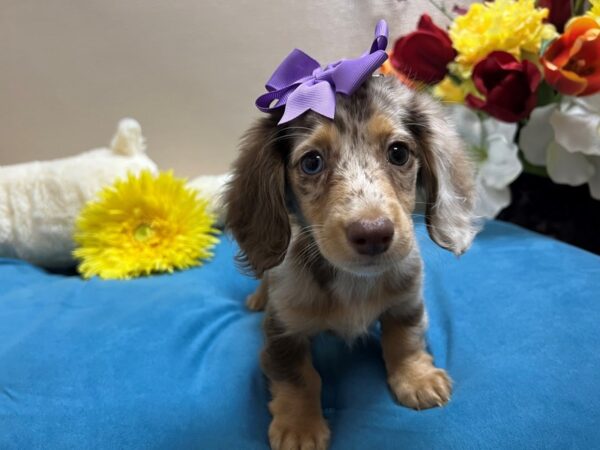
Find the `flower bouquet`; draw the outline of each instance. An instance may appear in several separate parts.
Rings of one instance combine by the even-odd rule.
[[[574,186],[588,183],[592,198],[600,199],[600,0],[585,1],[581,0],[500,0],[473,4],[467,9],[455,6],[451,12],[432,0],[451,22],[448,31],[436,25],[429,16],[423,15],[415,31],[398,39],[382,71],[396,76],[413,88],[428,90],[447,105],[478,167],[477,183],[478,197],[477,213],[484,217],[494,217],[511,202],[509,185],[524,171],[547,176],[555,182]]]

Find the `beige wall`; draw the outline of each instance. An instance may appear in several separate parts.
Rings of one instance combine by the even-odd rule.
[[[299,47],[323,63],[357,55],[368,49],[377,18],[387,18],[393,38],[413,28],[420,13],[431,8],[426,0],[162,0],[0,0],[0,165],[65,156],[108,143],[117,121],[126,115],[139,119],[148,139],[149,153],[162,169],[174,168],[178,174],[188,176],[225,171],[234,156],[236,140],[254,117],[260,114],[253,106],[255,97],[262,93],[264,83],[281,59],[294,47]],[[433,11],[438,23],[447,23],[441,16]]]

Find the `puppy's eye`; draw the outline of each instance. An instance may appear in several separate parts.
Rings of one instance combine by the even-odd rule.
[[[393,142],[388,148],[388,158],[389,162],[395,165],[401,166],[405,165],[408,161],[410,156],[410,152],[406,144],[399,142]]]
[[[319,173],[323,170],[324,166],[324,161],[322,157],[319,152],[315,151],[311,151],[302,157],[300,163],[301,169],[305,174],[310,175],[315,175]]]

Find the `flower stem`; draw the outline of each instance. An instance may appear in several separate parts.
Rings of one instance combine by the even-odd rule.
[[[518,154],[518,155],[523,167],[523,172],[541,177],[549,178],[549,176],[546,167],[538,166],[534,165],[527,161],[521,149]]]
[[[585,4],[585,0],[575,0],[575,3],[573,7],[573,15],[575,16],[584,14]]]

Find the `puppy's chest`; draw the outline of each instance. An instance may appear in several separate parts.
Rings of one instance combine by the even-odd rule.
[[[381,302],[372,302],[365,299],[353,302],[346,302],[343,306],[339,306],[335,315],[329,316],[322,320],[321,329],[332,331],[346,340],[350,341],[355,339],[368,333],[370,328],[387,308]]]
[[[324,331],[331,331],[347,340],[352,340],[367,333],[369,329],[392,304],[391,296],[382,295],[379,288],[366,280],[362,283],[345,283],[341,280],[328,289],[317,293],[313,292],[313,298],[306,298],[307,302],[299,302],[287,309],[285,315],[288,326],[298,332],[310,334],[314,334]]]

